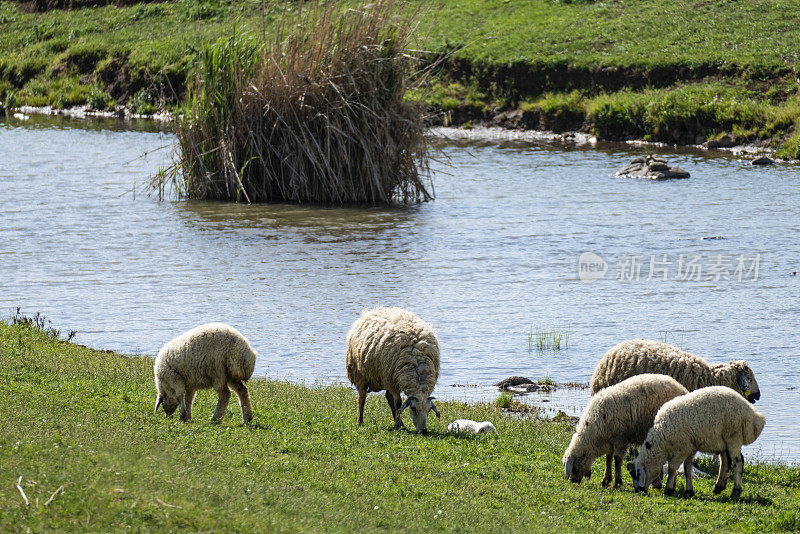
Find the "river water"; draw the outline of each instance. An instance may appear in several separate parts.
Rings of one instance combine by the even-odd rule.
[[[564,382],[587,382],[600,356],[617,342],[634,337],[665,339],[714,363],[746,358],[755,370],[762,394],[756,407],[768,417],[764,434],[744,455],[800,463],[800,277],[791,275],[800,269],[800,166],[787,164],[757,169],[728,154],[610,144],[575,146],[544,142],[444,143],[434,165],[437,200],[405,209],[338,209],[284,205],[244,205],[183,201],[160,201],[145,194],[141,183],[170,159],[171,136],[148,123],[137,124],[38,117],[23,121],[9,117],[0,121],[0,312],[10,315],[18,305],[27,313],[42,312],[61,330],[78,330],[75,341],[95,347],[154,355],[165,341],[199,323],[224,320],[242,330],[259,352],[257,374],[310,384],[345,381],[343,338],[361,309],[381,304],[410,308],[436,327],[442,350],[442,374],[435,394],[441,398],[489,402],[499,395],[491,384],[512,374]],[[614,171],[647,151],[655,151],[693,174],[689,180],[657,182],[615,178]],[[525,397],[549,410],[580,414],[589,396],[586,389],[562,389],[553,394]],[[538,351],[528,337],[539,328],[569,334],[567,348]]]

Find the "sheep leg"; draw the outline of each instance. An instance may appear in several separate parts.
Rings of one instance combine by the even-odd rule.
[[[253,417],[253,412],[248,389],[242,381],[233,381],[228,383],[237,395],[241,409],[244,423],[249,423]]]
[[[668,475],[667,480],[664,491],[664,495],[668,495],[669,496],[674,494],[677,476],[677,470],[680,465],[680,461],[676,463],[675,460],[670,460],[668,463]]]
[[[731,495],[731,498],[735,499],[740,497],[742,490],[742,479],[744,460],[743,456],[740,451],[734,458],[734,483]]]
[[[399,391],[397,395],[393,395],[394,399],[395,414],[396,414],[395,418],[394,427],[395,430],[404,429],[405,427],[403,423],[401,415],[402,399]]]
[[[361,389],[361,387],[358,391],[358,408],[357,425],[363,425],[363,416],[366,396],[367,394],[367,389],[365,388]]]
[[[394,397],[392,393],[386,390],[385,396],[391,410],[392,416],[393,421],[396,421],[397,417],[397,409],[395,405]]]
[[[601,481],[601,486],[606,487],[610,484],[612,477],[612,464],[613,454],[609,453],[606,456],[606,463],[604,475],[603,479]]]
[[[179,389],[176,391],[178,396],[178,405],[180,417],[180,421],[187,422],[191,420],[191,416],[190,409],[191,408],[187,409],[186,396],[187,398],[186,392]]]
[[[194,390],[187,390],[184,396],[184,399],[186,415],[186,421],[191,421],[192,417],[192,408],[195,397],[196,391]]]
[[[715,494],[721,493],[725,488],[727,484],[727,480],[731,461],[731,456],[727,450],[719,454],[720,466],[717,480],[713,492]]]
[[[226,412],[231,393],[226,383],[223,383],[220,387],[216,388],[218,395],[218,402],[211,421],[215,423],[219,422],[224,416]]]
[[[619,450],[615,452],[614,456],[615,478],[615,482],[614,487],[617,488],[621,487],[623,482],[622,479],[622,463],[624,451]]]
[[[693,484],[693,461],[694,453],[685,460],[683,464],[684,468],[685,482],[685,489],[684,496],[689,497],[694,497]]]

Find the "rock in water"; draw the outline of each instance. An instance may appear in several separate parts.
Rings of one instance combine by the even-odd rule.
[[[659,180],[689,178],[690,174],[686,171],[677,167],[669,166],[665,159],[651,155],[644,158],[639,157],[633,159],[630,164],[616,172],[616,176],[623,176],[637,178]]]
[[[771,165],[776,164],[774,160],[767,156],[763,155],[756,158],[751,161],[751,165],[758,166]]]
[[[513,387],[529,384],[533,384],[534,382],[528,378],[517,376],[513,376],[496,383],[495,386],[504,390]]]

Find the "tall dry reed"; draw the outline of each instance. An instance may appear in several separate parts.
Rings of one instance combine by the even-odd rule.
[[[422,105],[405,97],[422,82],[426,72],[407,50],[422,17],[419,3],[406,3],[402,0],[380,0],[362,9],[350,9],[339,3],[328,3],[296,13],[286,11],[273,40],[227,38],[205,48],[202,58],[202,69],[176,127],[178,147],[175,167],[154,177],[153,186],[161,193],[171,186],[185,198],[267,202],[285,201],[330,204],[385,204],[424,201],[433,198]]]

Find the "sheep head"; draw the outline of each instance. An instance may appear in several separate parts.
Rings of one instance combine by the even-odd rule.
[[[159,406],[163,408],[166,417],[171,416],[176,410],[179,407],[182,393],[177,390],[170,380],[157,376],[156,380],[157,398],[154,413],[158,413]]]
[[[580,435],[577,431],[573,435],[570,443],[562,459],[564,467],[565,478],[574,483],[579,483],[585,478],[590,480],[591,474],[591,466],[595,458],[587,454],[586,448]]]
[[[634,488],[636,492],[646,492],[648,487],[652,484],[656,489],[660,488],[663,475],[663,461],[659,460],[656,455],[651,453],[652,449],[652,444],[648,439],[640,449],[640,453],[633,461],[626,464],[627,470],[631,476]]]
[[[154,414],[157,414],[159,407],[163,407],[165,413],[165,417],[171,416],[177,409],[180,401],[176,398],[159,394],[158,394],[155,407]]]
[[[427,417],[429,412],[432,411],[440,418],[440,414],[433,401],[436,397],[419,394],[417,395],[409,395],[401,407],[401,414],[406,408],[410,408],[411,416],[416,429],[423,435],[427,435]]]
[[[736,381],[739,391],[749,402],[754,403],[760,399],[760,392],[753,370],[746,361],[741,360],[729,362],[736,371]]]
[[[565,472],[565,477],[572,482],[579,484],[584,479],[591,479],[591,463],[586,462],[584,458],[571,456],[567,457],[565,456],[563,460]]]

